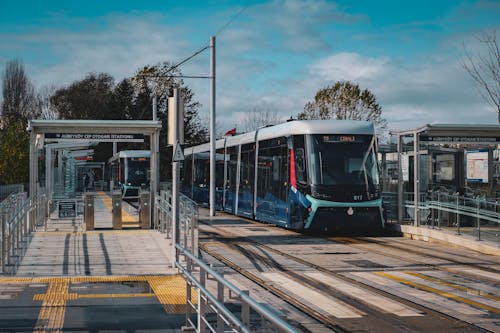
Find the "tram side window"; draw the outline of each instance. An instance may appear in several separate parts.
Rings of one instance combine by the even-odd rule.
[[[238,147],[226,147],[226,161],[227,167],[226,182],[225,187],[226,185],[226,192],[224,206],[225,210],[232,212],[234,212],[235,197],[236,185],[237,165],[238,153]]]
[[[207,187],[209,180],[209,166],[210,168],[209,162],[208,153],[198,153],[194,155],[195,163],[195,170],[194,175],[193,182],[195,186],[204,188]]]
[[[283,137],[258,142],[259,144],[258,167],[257,197],[261,200],[269,201],[277,199],[281,201],[287,201],[289,172],[288,165],[288,154],[287,139]]]
[[[190,197],[192,197],[192,156],[190,155],[185,157],[185,159],[181,169],[181,173],[182,175],[181,180],[182,188],[182,192]]]
[[[253,143],[242,145],[241,150],[240,173],[239,195],[238,204],[238,209],[243,212],[246,210],[250,213],[253,209],[254,180],[255,172],[254,170],[255,166],[255,144]]]
[[[216,182],[216,186],[217,190],[221,190],[223,189],[224,179],[224,150],[223,148],[221,149],[217,149],[216,152],[216,178],[215,176]]]

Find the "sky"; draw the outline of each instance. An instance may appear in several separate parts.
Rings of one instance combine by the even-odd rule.
[[[119,0],[53,1],[27,0],[23,1],[1,1],[0,6],[0,71],[12,59],[22,59],[27,73],[37,88],[51,86],[62,87],[91,73],[109,73],[118,81],[134,75],[140,67],[165,62],[178,63],[209,43],[211,36],[216,36],[216,118],[219,131],[237,127],[249,111],[260,110],[274,112],[283,120],[297,116],[318,91],[341,80],[352,81],[375,95],[391,130],[415,128],[430,123],[497,123],[497,117],[492,106],[483,99],[462,65],[466,49],[473,56],[485,54],[484,45],[478,41],[482,33],[496,30],[500,35],[500,0],[482,1],[421,0],[412,2],[391,0],[384,1],[356,0],[324,1],[320,0],[220,1],[135,1]],[[208,123],[210,100],[210,82],[206,79],[183,79],[194,92],[194,99],[201,103],[200,117]],[[210,52],[206,50],[180,67],[184,75],[210,76]]]

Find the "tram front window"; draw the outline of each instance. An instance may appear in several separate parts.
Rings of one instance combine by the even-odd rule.
[[[351,191],[357,189],[364,194],[368,194],[378,192],[379,184],[378,168],[377,163],[373,136],[367,135],[312,135],[309,141],[310,161],[310,169],[311,185],[318,187],[317,192],[333,192],[333,186],[341,186],[347,191]],[[374,196],[368,195],[368,199]]]

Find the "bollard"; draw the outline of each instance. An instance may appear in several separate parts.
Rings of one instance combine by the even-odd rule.
[[[94,213],[94,193],[84,193],[84,217],[85,229],[88,230],[94,230],[95,228]]]
[[[142,230],[143,229],[149,229],[151,225],[151,216],[150,197],[150,193],[145,191],[139,193],[139,222]]]
[[[118,230],[122,229],[122,201],[121,192],[112,192],[112,221],[113,229],[117,229]]]

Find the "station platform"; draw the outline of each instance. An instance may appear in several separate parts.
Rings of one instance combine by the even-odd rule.
[[[94,332],[106,330],[120,332],[178,332],[185,323],[186,282],[173,266],[172,243],[164,234],[154,230],[142,230],[138,228],[138,218],[134,208],[122,203],[123,230],[113,230],[111,220],[111,199],[105,193],[97,193],[94,200],[96,230],[86,231],[82,217],[61,220],[53,213],[46,224],[33,233],[27,250],[14,275],[0,277],[0,332],[56,332],[79,331]]]
[[[493,241],[493,237],[484,237],[479,241],[476,236],[475,237],[473,228],[461,228],[462,232],[458,233],[456,228],[435,228],[428,226],[421,226],[417,227],[412,225],[408,225],[395,223],[387,223],[387,229],[394,232],[403,234],[403,236],[418,240],[439,242],[447,244],[451,246],[456,246],[465,248],[482,253],[500,256],[500,241]],[[495,236],[497,240],[500,239],[500,233],[496,230],[491,230],[489,234]]]

